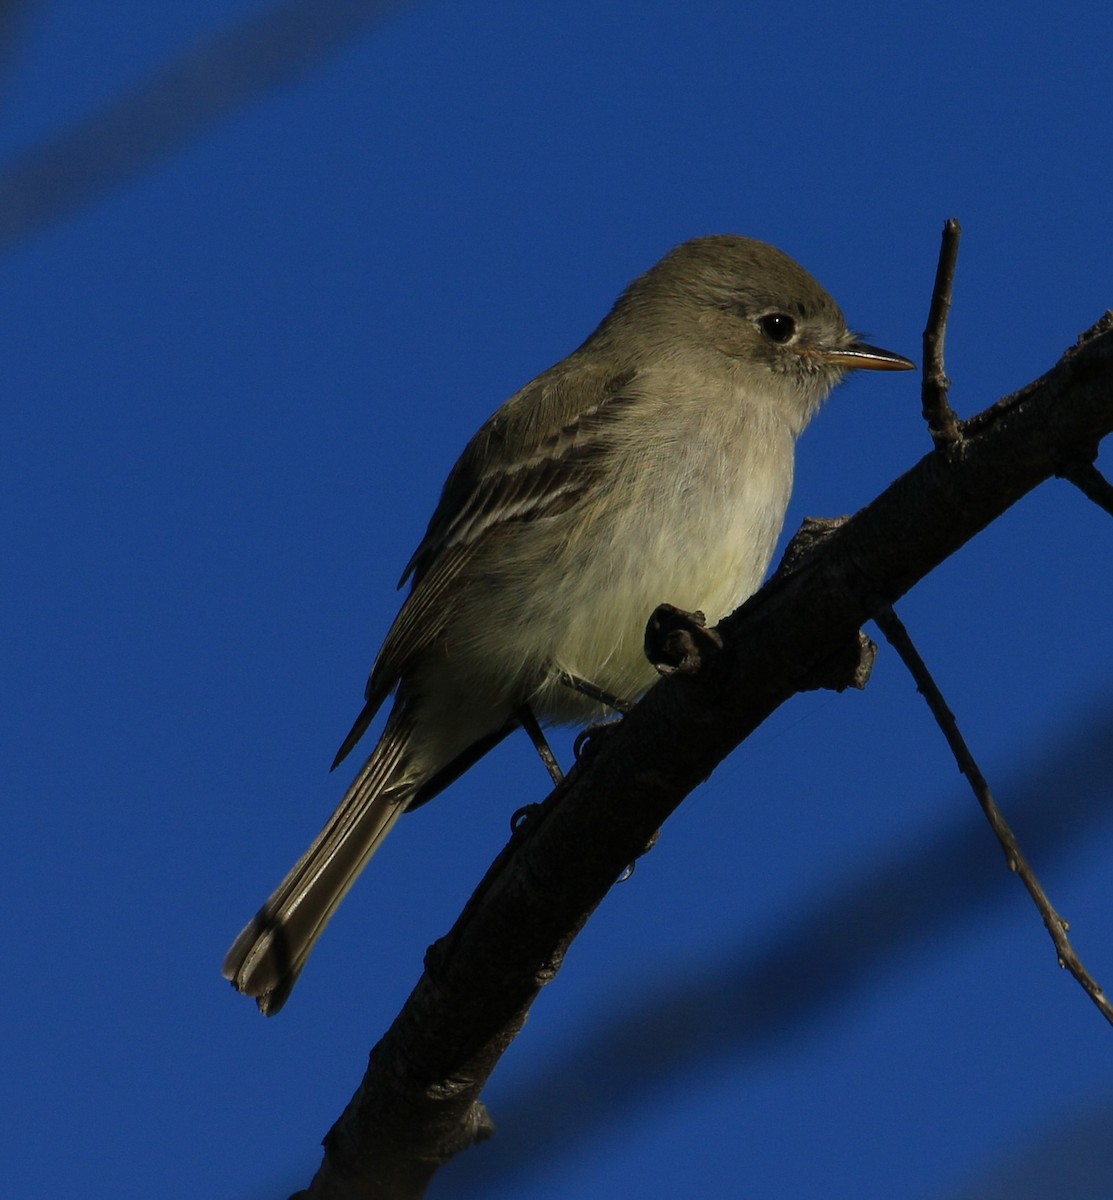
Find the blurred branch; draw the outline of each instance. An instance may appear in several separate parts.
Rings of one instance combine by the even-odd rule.
[[[450,933],[429,949],[423,976],[391,1028],[375,1048],[360,1088],[325,1140],[325,1159],[306,1195],[313,1197],[419,1197],[438,1165],[491,1129],[478,1095],[504,1050],[518,1033],[540,988],[554,977],[569,945],[622,871],[651,844],[664,820],[719,762],[785,700],[815,679],[858,638],[860,627],[1026,494],[1113,430],[1113,316],[1107,315],[1042,378],[961,425],[965,453],[955,460],[938,448],[764,588],[718,627],[724,646],[698,674],[679,673],[655,686],[624,720],[596,738],[561,786],[517,828]]]
[[[1113,1193],[1113,1105],[1107,1100],[1081,1110],[1072,1104],[1070,1114],[1031,1125],[1003,1155],[999,1150],[990,1168],[977,1172],[976,1178],[944,1193],[946,1200],[1046,1200],[1050,1197],[1074,1200],[1084,1197],[1105,1197]]]
[[[0,70],[6,73],[16,45],[28,24],[32,5],[29,0],[0,0]]]
[[[1113,1024],[1113,1007],[1101,988],[1084,967],[1067,936],[1069,925],[1054,908],[991,793],[988,783],[973,757],[954,716],[900,619],[889,605],[883,605],[874,615],[875,621],[910,672],[950,747],[961,772],[967,779],[1004,853],[1010,870],[1018,875],[1034,902],[1056,949],[1060,966],[1069,970],[1093,1001],[1106,1020]]]
[[[0,249],[35,232],[136,175],[260,95],[298,79],[322,63],[383,16],[399,0],[287,0],[189,50],[132,91],[84,121],[0,168]]]

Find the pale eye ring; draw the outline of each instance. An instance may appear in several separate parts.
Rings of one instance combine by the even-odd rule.
[[[767,313],[758,319],[758,326],[769,340],[777,344],[787,344],[795,335],[797,326],[795,320],[787,314],[780,312]]]

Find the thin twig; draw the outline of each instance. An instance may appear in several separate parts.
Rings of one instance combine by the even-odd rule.
[[[1092,501],[1113,516],[1113,486],[1091,462],[1063,472],[1063,477],[1075,485]]]
[[[923,362],[922,411],[935,445],[944,451],[953,452],[962,444],[962,436],[957,417],[948,400],[950,381],[945,373],[944,350],[946,327],[951,301],[961,227],[958,220],[951,218],[944,225],[937,269],[927,324],[923,336]]]
[[[1035,903],[1055,947],[1060,965],[1070,971],[1108,1021],[1113,1025],[1113,1006],[1101,988],[1084,967],[1067,937],[1068,923],[1055,910],[1021,850],[1014,834],[994,801],[987,782],[976,763],[959,729],[955,718],[910,638],[907,630],[890,605],[884,603],[874,615],[874,620],[907,667],[934,716],[955,758],[961,772],[966,776],[983,811],[1005,854],[1009,869],[1018,875]]]

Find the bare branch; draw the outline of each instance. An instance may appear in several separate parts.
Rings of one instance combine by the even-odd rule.
[[[1060,965],[1069,970],[1108,1021],[1113,1025],[1113,1006],[1101,988],[1085,968],[1073,948],[1067,934],[1069,925],[1055,910],[994,799],[987,782],[966,744],[954,716],[900,619],[890,605],[884,604],[875,613],[874,620],[907,667],[932,713],[954,756],[960,771],[968,780],[982,810],[1004,852],[1010,870],[1018,875],[1036,905],[1055,947]]]
[[[308,1192],[309,1197],[418,1197],[434,1168],[491,1127],[478,1095],[500,1056],[519,1031],[540,988],[554,977],[569,945],[620,874],[651,843],[666,818],[727,754],[785,700],[823,674],[880,606],[890,604],[1031,489],[1082,457],[1113,429],[1113,320],[1111,315],[1094,328],[1045,376],[962,425],[964,453],[953,460],[940,449],[929,454],[866,508],[837,527],[789,571],[781,572],[718,628],[724,647],[693,674],[679,672],[655,686],[624,720],[599,732],[561,786],[521,823],[449,934],[430,949],[424,974],[394,1024],[373,1051],[365,1080],[326,1139],[326,1157]],[[408,1190],[391,1189],[387,1181],[408,1174]]]
[[[923,336],[922,410],[934,443],[938,449],[953,452],[961,446],[962,437],[957,417],[948,400],[950,381],[945,372],[944,349],[946,326],[952,300],[952,290],[962,226],[953,218],[946,221],[943,229],[940,252],[927,324]]]

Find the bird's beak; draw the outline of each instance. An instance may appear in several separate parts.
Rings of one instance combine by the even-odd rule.
[[[847,369],[884,370],[904,370],[915,369],[915,363],[904,356],[861,342],[854,342],[847,346],[832,350],[824,349],[818,352],[818,356],[830,363]]]

